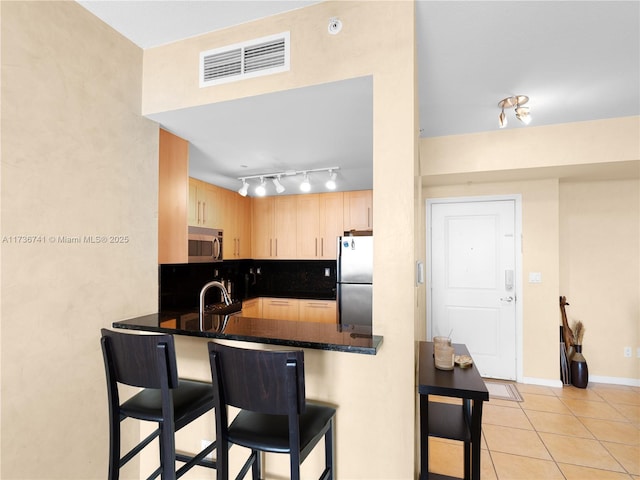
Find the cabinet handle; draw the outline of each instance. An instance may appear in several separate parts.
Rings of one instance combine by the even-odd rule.
[[[323,257],[324,255],[324,238],[321,238],[321,249],[320,256]]]
[[[207,223],[206,222],[206,202],[204,202],[202,203],[203,219],[203,224]]]
[[[197,223],[200,224],[201,218],[200,213],[201,203],[199,200],[197,203]]]
[[[272,245],[273,241],[274,240],[270,239],[269,256],[273,256],[273,252]]]
[[[328,308],[328,306],[327,304],[317,303],[311,303],[307,305],[310,308]]]
[[[367,209],[367,225],[370,229],[371,225],[371,209],[369,206]]]
[[[317,256],[318,256],[318,240],[316,236],[315,241],[315,251],[314,255]]]
[[[277,258],[278,254],[278,242],[276,237],[275,242],[275,255]]]

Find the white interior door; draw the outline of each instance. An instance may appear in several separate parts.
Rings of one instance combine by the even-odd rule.
[[[430,211],[431,230],[429,243],[431,276],[431,336],[451,334],[453,343],[465,343],[483,377],[516,380],[516,317],[515,200],[499,200],[494,201],[475,201],[455,203],[432,203]]]

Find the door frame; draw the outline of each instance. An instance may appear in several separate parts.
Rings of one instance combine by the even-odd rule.
[[[520,194],[510,194],[508,195],[468,196],[460,197],[432,198],[425,200],[425,212],[426,218],[425,225],[426,281],[426,330],[427,338],[431,338],[432,314],[432,295],[431,291],[432,279],[432,261],[430,244],[432,227],[431,208],[433,204],[465,203],[514,200],[515,216],[515,269],[514,276],[516,280],[515,294],[516,298],[515,318],[516,352],[516,381],[521,382],[523,377],[523,294],[522,241],[522,198]]]

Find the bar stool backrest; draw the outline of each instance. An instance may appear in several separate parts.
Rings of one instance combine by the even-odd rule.
[[[178,387],[178,377],[174,341],[172,335],[133,335],[101,329],[102,339],[105,350],[105,360],[109,366],[111,381],[137,387],[146,388],[161,389],[164,377],[168,382],[168,388],[172,389]]]
[[[212,367],[217,369],[217,380],[222,384],[218,392],[224,397],[219,399],[221,409],[225,404],[250,411],[278,415],[299,414],[304,413],[306,407],[304,361],[303,351],[271,351],[240,349],[210,342],[209,347],[215,358],[219,356],[222,361],[216,361]],[[297,412],[290,412],[293,405]]]

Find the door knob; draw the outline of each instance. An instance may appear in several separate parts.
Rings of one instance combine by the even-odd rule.
[[[511,302],[513,301],[513,297],[511,296],[508,297],[499,299],[502,301],[505,302]]]

